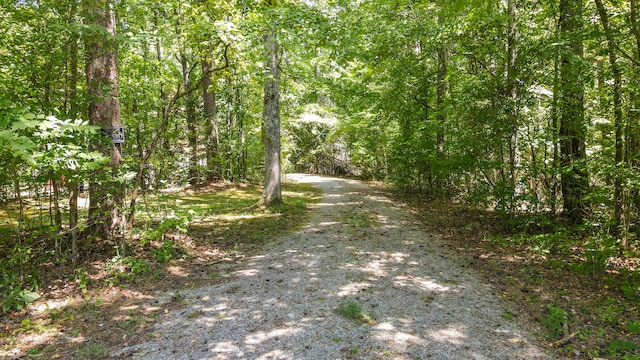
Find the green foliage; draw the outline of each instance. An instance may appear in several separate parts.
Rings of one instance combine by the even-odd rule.
[[[93,359],[102,358],[108,355],[108,349],[103,343],[89,342],[79,348],[76,352],[76,358],[80,360],[84,360],[84,359],[88,360]]]
[[[128,266],[130,272],[134,274],[140,274],[148,272],[149,268],[149,263],[147,260],[134,257],[126,257],[123,259],[123,263]]]
[[[161,246],[153,250],[153,255],[157,261],[162,262],[166,262],[170,260],[184,255],[184,252],[179,249],[175,247],[173,241],[169,240],[170,239],[166,239],[162,242]]]
[[[88,276],[88,272],[86,269],[78,268],[75,271],[78,281],[78,287],[81,289],[82,293],[86,293],[88,290],[88,285],[92,284],[92,279]]]
[[[157,240],[163,238],[166,233],[173,232],[186,233],[188,229],[188,224],[193,219],[194,211],[190,210],[183,216],[174,216],[165,218],[152,230],[147,230],[143,235],[141,239],[142,243],[145,244],[152,240]]]
[[[118,280],[134,281],[137,275],[143,274],[149,272],[150,264],[148,260],[132,256],[124,258],[118,255],[111,259],[111,261],[106,264],[105,269],[108,272]]]
[[[4,261],[0,262],[0,272],[3,276],[0,280],[0,296],[2,307],[2,311],[6,312],[13,309],[20,310],[30,303],[38,299],[41,295],[35,291],[38,289],[38,278],[37,269],[27,268],[27,264],[31,261],[32,254],[30,242],[16,244],[8,254],[8,258]]]
[[[627,320],[627,332],[632,334],[636,334],[640,333],[640,321]]]
[[[346,161],[344,151],[340,146],[345,146],[336,137],[336,119],[326,111],[311,109],[302,114],[298,120],[288,125],[286,133],[290,143],[286,151],[292,171],[296,172],[339,175],[349,174],[349,165]]]
[[[364,312],[362,308],[357,302],[353,301],[342,301],[335,310],[337,314],[344,317],[355,321],[359,323],[374,324],[375,320],[371,316]]]
[[[4,297],[2,304],[3,313],[13,309],[17,310],[21,310],[26,305],[31,303],[39,298],[40,298],[40,294],[34,291],[26,289],[22,289],[18,287],[14,288],[3,285],[3,289],[1,289],[3,293]],[[3,282],[7,280],[4,278]]]
[[[0,98],[0,159],[12,162],[23,162],[34,163],[32,153],[36,146],[35,141],[28,135],[37,128],[38,123],[35,119],[34,115],[27,112],[23,109],[12,107],[10,102],[6,99]],[[2,167],[6,169],[12,168],[6,165]]]
[[[638,349],[638,345],[634,341],[628,340],[618,341],[620,340],[612,340],[607,347],[607,350],[611,356],[619,356],[623,353],[629,353],[634,352]]]
[[[547,306],[548,312],[541,320],[542,325],[543,325],[550,331],[551,337],[555,339],[559,339],[563,337],[564,333],[564,329],[568,321],[568,317],[566,312],[562,309],[558,307],[548,304]]]

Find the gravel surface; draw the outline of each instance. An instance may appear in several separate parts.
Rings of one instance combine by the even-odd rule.
[[[406,209],[357,181],[306,175],[289,175],[290,180],[314,183],[323,190],[322,200],[315,208],[309,224],[289,235],[268,244],[260,254],[247,260],[234,270],[229,281],[180,293],[185,306],[160,317],[147,342],[120,349],[113,356],[138,359],[549,359],[553,358],[531,342],[532,336],[513,321],[494,295],[490,286],[481,282],[432,236],[426,232]],[[335,311],[341,304],[363,309],[359,320],[348,319]],[[159,301],[172,301],[169,294]]]

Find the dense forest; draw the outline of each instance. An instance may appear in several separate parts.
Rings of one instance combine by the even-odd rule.
[[[599,271],[622,265],[630,273],[635,270],[640,222],[640,12],[636,0],[519,0],[316,0],[206,1],[202,0],[136,1],[104,0],[1,0],[0,17],[0,194],[2,295],[17,291],[26,303],[39,281],[22,270],[35,255],[30,248],[43,245],[55,260],[68,259],[75,267],[82,259],[83,243],[110,238],[125,253],[143,195],[170,188],[199,188],[215,182],[264,184],[260,204],[268,207],[282,203],[280,177],[287,172],[345,175],[384,181],[398,188],[499,213],[508,230],[538,234],[532,246],[558,251],[561,242],[568,256],[579,256]],[[626,291],[638,295],[638,282]],[[5,301],[5,310],[20,304]]]

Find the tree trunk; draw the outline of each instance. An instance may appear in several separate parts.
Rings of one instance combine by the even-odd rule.
[[[559,74],[559,54],[557,51],[554,57],[554,77],[552,102],[551,123],[551,130],[552,132],[551,137],[553,141],[553,168],[551,181],[549,182],[549,186],[551,186],[549,193],[551,205],[551,213],[555,215],[557,213],[558,191],[558,173],[560,170],[559,137],[559,108],[558,110],[559,86],[560,81]]]
[[[87,90],[89,105],[89,118],[92,124],[107,129],[121,125],[117,84],[118,80],[116,38],[115,40],[116,23],[113,0],[85,0],[85,10],[88,22],[97,28],[88,33],[86,39],[86,64]],[[96,143],[96,149],[111,159],[107,167],[101,170],[92,184],[90,191],[91,203],[89,225],[93,233],[101,237],[112,237],[121,224],[118,207],[123,201],[123,190],[117,179],[117,171],[122,159],[121,144],[113,144],[108,136],[103,141]]]
[[[509,178],[510,192],[509,211],[512,215],[516,209],[514,209],[516,192],[517,172],[517,168],[519,164],[518,153],[518,118],[516,102],[517,100],[516,74],[516,37],[517,33],[516,22],[516,0],[508,0],[507,5],[508,18],[507,31],[507,47],[506,80],[505,95],[507,104],[506,108],[509,131]]]
[[[637,65],[640,61],[640,29],[638,15],[638,10],[636,0],[630,0],[630,20],[632,32],[635,40],[635,57],[636,62],[629,80],[632,89],[630,95],[630,107],[627,112],[628,116],[627,134],[628,134],[626,154],[626,159],[629,164],[636,172],[640,172],[640,112],[637,110],[640,109],[640,66]],[[630,194],[631,201],[635,206],[635,211],[632,213],[637,217],[640,210],[640,192],[637,187]]]
[[[71,119],[76,119],[79,113],[77,92],[78,72],[78,34],[72,33],[70,41],[69,58],[69,71],[70,73],[67,86],[68,90],[68,117]],[[78,219],[78,181],[75,173],[71,173],[68,177],[69,205],[69,227],[72,232],[76,230]],[[74,22],[77,12],[77,2],[72,0],[71,5],[69,19],[70,24]],[[71,238],[75,241],[76,235]]]
[[[441,158],[444,158],[445,150],[445,133],[444,129],[446,118],[446,113],[444,104],[449,87],[447,79],[448,51],[443,45],[437,48],[438,65],[437,80],[436,107],[437,115],[436,114],[437,126],[436,141],[438,153]]]
[[[281,194],[280,133],[279,82],[278,53],[279,46],[276,33],[274,32],[266,36],[265,43],[266,57],[265,61],[268,72],[265,74],[264,87],[264,104],[263,115],[264,123],[265,163],[265,177],[264,190],[261,198],[259,204],[267,207],[283,203]]]
[[[185,96],[186,120],[188,135],[188,140],[190,149],[188,170],[189,184],[196,185],[199,183],[198,173],[197,128],[195,112],[195,105],[190,92],[187,92]],[[187,90],[191,88],[190,75],[190,71],[187,56],[184,50],[182,50],[180,55],[184,87]]]
[[[624,142],[623,121],[622,102],[621,104],[622,81],[621,70],[617,60],[617,46],[609,25],[609,20],[607,12],[601,0],[595,0],[596,5],[606,38],[610,64],[614,82],[612,98],[613,102],[615,134],[615,167],[621,170],[626,166],[624,162]],[[618,231],[621,241],[620,245],[623,249],[628,247],[628,215],[626,210],[625,191],[623,187],[623,177],[626,171],[617,171],[614,175],[614,214],[615,218],[618,223]]]
[[[56,178],[56,176],[52,174],[51,181],[53,206],[54,218],[54,223],[58,231],[62,231],[62,217],[60,205],[60,180]]]
[[[206,152],[207,166],[207,181],[221,180],[221,175],[219,153],[219,131],[217,121],[216,96],[215,87],[212,80],[212,73],[214,69],[214,62],[206,57],[202,62],[203,84],[203,92],[204,114],[207,124],[207,148]]]
[[[564,205],[564,210],[573,224],[581,223],[587,212],[585,197],[588,187],[588,176],[584,162],[586,158],[584,116],[584,106],[583,61],[583,47],[580,33],[582,29],[582,0],[561,0],[559,26],[561,39],[568,45],[561,51],[560,62],[560,90],[559,104],[560,126],[560,145],[562,173],[561,180]]]

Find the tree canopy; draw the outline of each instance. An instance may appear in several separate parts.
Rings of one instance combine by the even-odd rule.
[[[551,223],[575,228],[591,247],[622,256],[636,253],[640,228],[640,26],[636,1],[435,0],[193,1],[120,1],[2,0],[0,15],[0,153],[0,201],[19,205],[16,234],[33,227],[24,216],[25,196],[50,197],[49,222],[54,232],[74,238],[74,260],[77,255],[76,239],[87,239],[97,234],[89,230],[95,222],[109,222],[106,237],[122,237],[134,224],[138,194],[176,186],[198,187],[213,181],[264,183],[263,204],[280,203],[280,164],[284,172],[297,171],[356,176],[498,212],[515,228],[555,230]],[[90,212],[112,215],[110,221],[85,212],[77,197],[88,191],[91,199]],[[105,133],[124,126],[124,142],[115,143]],[[524,215],[538,220],[518,223]]]

